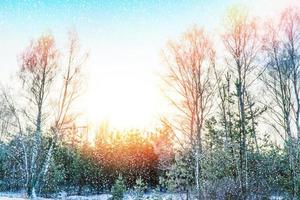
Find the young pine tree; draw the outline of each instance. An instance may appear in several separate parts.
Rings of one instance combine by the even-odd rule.
[[[140,176],[137,180],[136,178],[136,182],[134,187],[134,191],[136,195],[136,198],[134,199],[139,200],[143,199],[143,195],[145,191],[147,188],[147,187],[142,178]]]
[[[124,195],[124,193],[126,190],[126,188],[122,175],[119,175],[111,189],[112,199],[113,200],[122,200]]]

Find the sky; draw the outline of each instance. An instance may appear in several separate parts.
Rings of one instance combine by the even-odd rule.
[[[145,128],[153,125],[166,110],[167,105],[160,90],[158,74],[164,66],[161,60],[160,53],[169,39],[176,39],[191,26],[196,25],[203,26],[212,32],[216,31],[220,25],[227,9],[234,5],[241,5],[247,7],[249,11],[260,17],[276,15],[284,7],[300,4],[296,1],[288,0],[255,0],[251,1],[241,0],[136,0],[119,1],[115,0],[26,0],[0,0],[0,83],[11,84],[10,77],[14,75],[18,69],[18,57],[24,48],[29,44],[30,40],[38,38],[41,34],[51,32],[57,40],[57,44],[63,47],[67,43],[67,31],[73,28],[77,31],[81,45],[84,51],[88,51],[90,56],[86,64],[87,90],[82,101],[78,106],[86,113],[86,119],[97,123],[105,119],[110,121],[115,126],[119,128]]]

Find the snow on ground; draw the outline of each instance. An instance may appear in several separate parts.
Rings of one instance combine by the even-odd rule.
[[[38,200],[53,200],[57,199],[68,200],[107,200],[112,196],[109,194],[102,194],[100,195],[80,196],[77,195],[64,197],[52,199],[50,198],[42,198],[40,197],[35,199]],[[0,192],[0,200],[28,200],[28,199],[24,193],[20,193],[4,192],[6,193]],[[171,200],[180,200],[184,199],[184,196],[181,194],[161,193],[160,194],[163,200],[173,199]],[[127,194],[126,193],[124,200],[133,200],[135,199],[133,195]],[[269,199],[272,200],[280,200],[285,199],[281,196],[273,196]],[[154,195],[154,193],[148,193],[143,196],[145,200],[146,199],[150,199],[149,198]]]
[[[0,200],[13,200],[11,199],[17,200],[21,200],[26,199],[24,194],[20,193],[8,192],[1,192],[0,195]]]
[[[59,198],[56,199],[74,200],[107,200],[112,195],[106,194],[101,194],[103,195],[99,195],[83,196],[71,196]],[[27,200],[26,195],[23,193],[14,193],[6,192],[4,193],[0,193],[0,200]],[[48,198],[44,198],[38,197],[40,198],[36,198],[36,200],[53,200],[55,199]]]
[[[107,200],[112,196],[109,194],[103,194],[99,195],[81,196],[73,195],[75,196],[69,196],[65,197],[57,198],[56,199],[73,200]],[[14,193],[6,192],[4,193],[0,193],[0,200],[27,200],[26,195],[23,193]],[[175,194],[161,193],[160,196],[165,200],[172,198],[174,200],[178,199],[182,199],[179,194]],[[133,200],[135,199],[133,195],[127,194],[126,193],[124,200]],[[154,193],[144,194],[144,198],[147,199],[154,195],[152,194]],[[42,198],[38,197],[40,198],[36,198],[36,200],[54,200],[54,199],[48,198]]]
[[[108,194],[100,194],[102,195],[98,195],[82,196],[69,196],[64,199],[68,200],[105,200],[110,199],[108,198],[112,196]]]
[[[102,194],[100,195],[82,196],[71,196],[59,198],[55,198],[57,199],[72,200],[105,200],[110,199],[108,198],[112,196],[108,194]],[[24,194],[20,193],[0,193],[0,200],[27,200],[26,196]],[[55,199],[47,198],[43,198],[39,197],[35,199],[38,200],[53,200]]]

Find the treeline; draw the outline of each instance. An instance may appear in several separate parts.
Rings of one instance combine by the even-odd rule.
[[[145,185],[150,188],[155,188],[159,183],[159,178],[164,172],[164,166],[170,165],[173,159],[171,137],[168,132],[162,132],[152,133],[151,135],[143,133],[137,130],[120,132],[118,131],[99,131],[96,138],[94,145],[82,138],[76,134],[60,143],[56,144],[55,149],[53,153],[51,166],[49,170],[48,175],[41,184],[37,194],[50,195],[64,191],[70,194],[79,194],[83,195],[104,193],[109,192],[118,177],[121,175],[127,189],[132,188],[136,185],[136,180],[141,179]],[[17,150],[17,137],[8,143],[1,143],[1,169],[0,167],[1,182],[0,186],[2,191],[21,191],[26,185],[26,179],[22,173],[22,167],[20,162],[23,156],[16,151],[12,152],[13,149]],[[49,142],[47,138],[43,138],[43,142]]]
[[[177,142],[180,146],[173,165],[166,175],[167,181],[175,191],[186,191],[186,198],[207,199],[264,199],[273,194],[279,193],[289,199],[300,199],[300,193],[300,150],[300,84],[300,14],[297,9],[289,8],[280,13],[269,21],[260,20],[247,14],[245,10],[234,7],[229,10],[220,33],[216,36],[212,36],[202,28],[195,27],[188,31],[177,41],[171,41],[164,52],[167,69],[164,79],[169,100],[177,110],[177,116],[172,116],[170,123],[178,139]]]
[[[85,128],[76,124],[77,115],[72,108],[77,99],[81,94],[81,69],[88,55],[80,51],[77,38],[71,34],[67,49],[57,49],[52,35],[45,35],[33,42],[22,53],[18,78],[21,84],[21,93],[16,100],[11,90],[3,89],[1,97],[1,150],[0,187],[4,190],[14,190],[25,189],[30,197],[55,193],[62,190],[79,193],[92,192],[97,193],[111,191],[115,199],[122,199],[122,193],[128,189],[135,189],[141,192],[156,188],[161,191],[177,192],[185,195],[186,199],[267,199],[273,194],[280,194],[289,199],[300,199],[300,12],[296,9],[287,9],[278,15],[272,22],[259,20],[245,14],[245,10],[233,8],[228,12],[223,29],[213,38],[202,28],[194,27],[188,31],[177,41],[170,41],[163,53],[166,69],[162,77],[167,98],[174,107],[172,115],[164,117],[162,128],[151,134],[138,131],[110,131],[102,128],[98,131],[94,143],[86,142]]]

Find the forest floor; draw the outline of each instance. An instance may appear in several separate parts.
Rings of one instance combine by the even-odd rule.
[[[73,200],[107,200],[112,196],[109,194],[103,194],[99,195],[81,196],[76,195],[72,196],[68,196],[56,198],[45,198],[39,197],[35,199],[37,200],[52,200],[56,199]],[[28,199],[24,193],[3,192],[0,192],[0,200],[24,200]],[[170,199],[175,200],[181,200],[183,196],[183,195],[178,194],[162,193],[158,195],[164,200]],[[153,193],[148,193],[143,196],[144,199],[152,199],[150,198],[155,196],[155,194]],[[124,200],[133,200],[135,199],[134,195],[126,194]]]
[[[110,199],[111,195],[109,194],[102,194],[100,195],[80,196],[76,195],[72,196],[67,196],[56,198],[45,198],[39,197],[34,200],[53,200],[57,199],[68,200],[106,200]],[[4,192],[0,192],[0,200],[27,200],[26,196],[24,193]],[[183,194],[165,193],[160,193],[159,196],[164,200],[172,199],[173,200],[180,200],[185,199]],[[144,194],[143,199],[147,200],[148,199],[154,199],[150,197],[153,197],[158,194],[150,193],[146,193],[148,194]],[[126,194],[124,198],[124,200],[132,200],[136,199],[134,195]],[[275,195],[270,197],[270,200],[282,200],[285,199],[281,196],[275,196]]]

